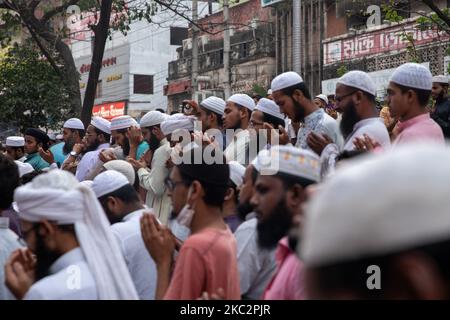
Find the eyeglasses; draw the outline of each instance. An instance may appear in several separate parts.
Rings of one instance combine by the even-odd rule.
[[[165,185],[169,191],[173,191],[175,189],[176,185],[181,184],[187,184],[183,181],[174,181],[167,177],[164,182],[165,184]]]
[[[353,91],[340,97],[339,96],[335,96],[335,101],[337,102],[341,102],[344,98],[353,94],[357,92],[358,91]]]

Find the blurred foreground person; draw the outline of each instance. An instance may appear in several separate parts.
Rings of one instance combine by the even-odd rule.
[[[394,151],[363,159],[339,170],[332,179],[323,185],[308,207],[301,245],[300,255],[307,267],[307,293],[309,298],[318,299],[450,299],[450,224],[448,186],[450,175],[450,151],[438,145],[419,145],[400,147]]]

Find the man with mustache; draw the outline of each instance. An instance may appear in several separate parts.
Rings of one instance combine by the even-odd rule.
[[[170,201],[167,190],[164,183],[169,174],[169,170],[166,166],[166,163],[169,158],[171,149],[169,143],[161,129],[161,123],[166,120],[169,116],[158,111],[154,110],[145,114],[140,121],[140,126],[145,139],[149,144],[149,152],[151,156],[150,161],[147,163],[129,158],[127,159],[134,167],[138,175],[140,186],[147,190],[145,203],[148,207],[153,208],[155,214],[163,223],[167,223],[170,213],[171,208]]]
[[[267,287],[262,298],[266,300],[296,300],[303,299],[304,295],[303,262],[296,256],[295,251],[297,243],[296,237],[290,236],[293,230],[301,230],[304,217],[302,207],[307,199],[306,188],[318,182],[320,177],[319,170],[319,157],[311,151],[296,148],[292,146],[276,146],[268,150],[264,150],[259,153],[257,159],[260,173],[256,181],[255,187],[251,202],[258,217],[257,229],[258,243],[261,248],[270,249],[276,248],[276,257],[278,268],[274,276]],[[275,170],[275,174],[267,174],[271,172]]]
[[[327,164],[328,170],[322,170],[322,177],[335,166],[335,160],[339,153],[343,151],[351,151],[355,149],[355,143],[365,135],[378,142],[382,148],[387,148],[391,145],[388,131],[382,120],[377,114],[375,98],[376,94],[376,85],[367,73],[360,71],[350,71],[339,79],[336,86],[336,110],[342,113],[342,119],[340,125],[340,129],[344,137],[345,141],[344,145],[342,149],[332,143],[330,138],[324,135],[321,136],[313,133],[308,137],[308,144],[315,152],[321,155],[322,163]]]
[[[7,286],[17,299],[44,300],[56,300],[137,299],[138,297],[120,249],[115,240],[104,212],[93,191],[88,187],[79,183],[73,175],[66,171],[56,169],[37,177],[31,182],[16,189],[14,195],[19,211],[19,216],[21,220],[23,237],[28,246],[29,250],[13,252],[5,266],[5,276]]]
[[[85,155],[83,156],[78,165],[76,173],[76,177],[79,181],[83,181],[96,166],[96,165],[99,160],[99,153],[104,149],[109,148],[110,136],[111,133],[110,128],[110,122],[100,117],[93,117],[90,124],[87,129],[87,147]]]
[[[262,248],[258,246],[257,226],[258,220],[253,211],[253,207],[250,202],[254,192],[254,185],[258,176],[257,163],[256,158],[246,169],[244,175],[242,184],[240,188],[238,208],[237,208],[239,217],[243,220],[248,219],[240,225],[234,234],[237,242],[237,255],[239,272],[241,295],[242,299],[253,300],[261,299],[264,291],[276,270],[275,253],[275,248],[269,249]]]
[[[340,147],[342,143],[342,138],[336,121],[331,117],[322,109],[316,106],[311,99],[312,97],[301,76],[294,72],[290,71],[282,74],[273,79],[271,85],[273,99],[280,108],[280,111],[292,120],[292,122],[302,122],[303,125],[298,132],[297,137],[296,147],[307,149],[311,149],[307,142],[308,135],[312,132],[319,134],[326,134],[335,143]],[[278,128],[283,132],[283,128]]]

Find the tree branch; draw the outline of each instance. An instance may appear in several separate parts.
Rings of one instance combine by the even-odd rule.
[[[71,0],[66,3],[51,10],[44,14],[44,15],[41,20],[44,24],[50,19],[54,16],[58,14],[66,11],[69,6],[77,4],[80,0]]]
[[[422,2],[426,4],[429,8],[435,12],[439,18],[443,20],[449,27],[450,29],[450,17],[447,15],[442,11],[434,4],[432,0],[423,0]]]

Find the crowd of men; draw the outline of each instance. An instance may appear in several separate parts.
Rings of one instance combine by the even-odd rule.
[[[139,122],[127,115],[113,118],[111,122],[95,116],[87,127],[77,118],[68,119],[63,125],[62,142],[50,145],[51,138],[41,128],[29,128],[20,136],[7,137],[5,153],[0,153],[0,299],[254,299],[276,300],[372,298],[450,298],[450,199],[448,195],[450,176],[450,153],[445,140],[450,134],[449,77],[432,75],[425,66],[407,62],[394,71],[387,87],[386,108],[379,112],[376,105],[377,87],[369,75],[361,71],[349,71],[338,80],[332,109],[326,95],[313,96],[300,75],[294,72],[282,73],[273,79],[267,97],[254,99],[246,94],[234,94],[225,101],[213,96],[199,102],[187,101],[182,113],[167,114],[154,110],[143,115]],[[382,273],[370,284],[368,269]]]

